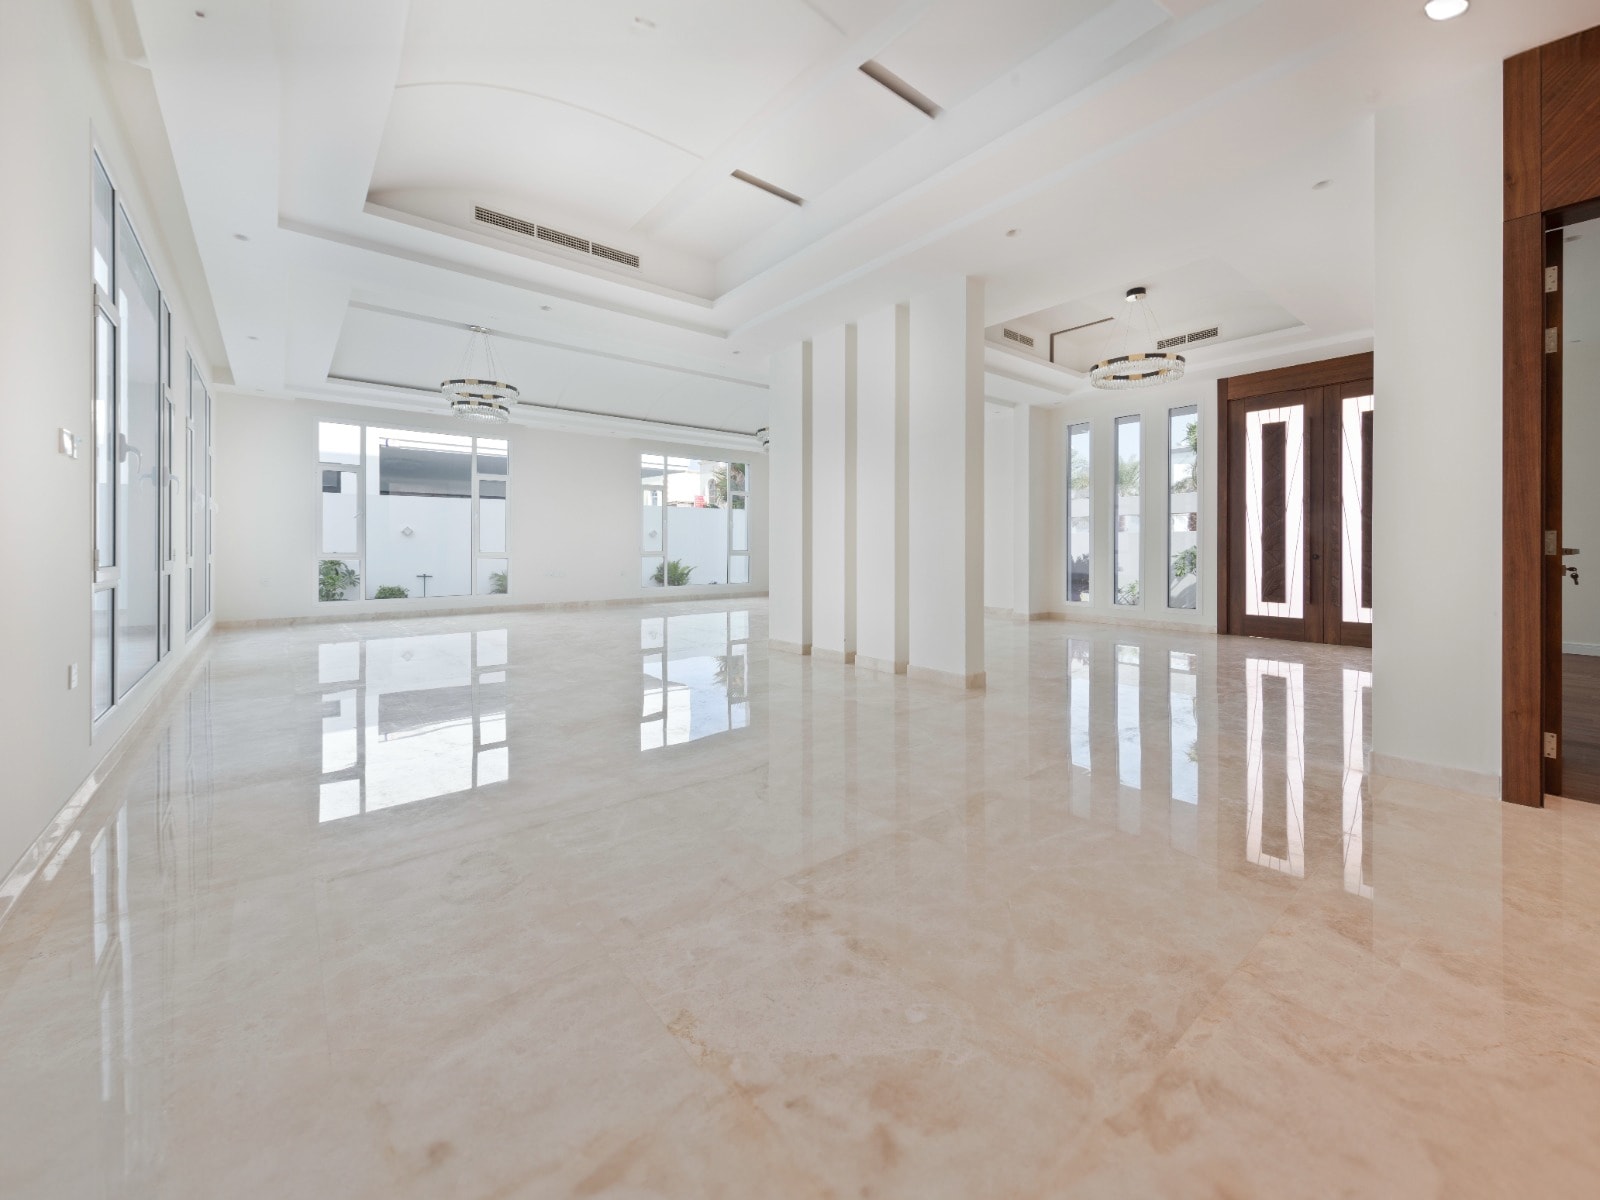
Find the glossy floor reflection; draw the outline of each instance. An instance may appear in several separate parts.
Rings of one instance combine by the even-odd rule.
[[[692,603],[559,614],[522,613],[224,633],[128,753],[0,922],[0,1197],[1078,1196],[1589,1195],[1600,1172],[1600,807],[1562,804],[1540,813],[1366,775],[1373,686],[1366,652],[1089,626],[991,621],[988,693],[971,694],[766,652],[765,608]]]

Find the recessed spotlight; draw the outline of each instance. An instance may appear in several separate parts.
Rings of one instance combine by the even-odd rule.
[[[251,239],[246,235],[242,233],[235,233],[233,236],[235,240],[242,242],[247,242]]]
[[[1452,19],[1460,16],[1467,12],[1470,6],[1470,0],[1427,0],[1424,9],[1425,14],[1430,18],[1436,21],[1443,21]]]
[[[194,10],[194,17],[201,19],[206,19],[207,13],[203,10]]]
[[[654,30],[657,24],[651,19],[641,16],[635,16],[633,19],[633,25],[637,28],[643,30]]]
[[[1317,182],[1312,185],[1312,190],[1324,190],[1332,186],[1333,180],[1329,179],[1324,179]]]
[[[259,337],[256,335],[247,335],[247,340],[258,341]]]
[[[739,356],[741,353],[741,351],[736,349],[731,352],[735,356]]]
[[[1020,230],[1016,228],[1013,228],[1006,230],[1005,235],[1008,238],[1014,238],[1019,235]]]
[[[552,311],[552,305],[541,305],[539,309],[543,312],[548,312]]]

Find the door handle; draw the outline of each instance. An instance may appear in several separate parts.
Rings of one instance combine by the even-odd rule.
[[[1562,547],[1559,552],[1563,556],[1574,556],[1579,554],[1580,550],[1577,548],[1572,548]]]

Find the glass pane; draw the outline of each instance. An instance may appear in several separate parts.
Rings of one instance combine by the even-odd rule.
[[[729,576],[728,583],[733,584],[749,584],[749,560],[747,555],[732,555],[729,561]]]
[[[730,500],[730,549],[737,551],[745,551],[749,549],[748,515],[746,508],[746,497],[741,494],[734,494]]]
[[[1136,415],[1116,419],[1115,426],[1116,479],[1113,547],[1115,586],[1114,602],[1119,605],[1138,605],[1141,601],[1141,513],[1142,473],[1140,439],[1142,422]]]
[[[115,375],[116,330],[109,316],[97,310],[95,331],[94,460],[95,495],[95,546],[97,567],[114,567],[116,560],[115,518],[116,512],[116,464],[115,460],[116,432]]]
[[[1067,555],[1068,559],[1067,598],[1069,602],[1088,602],[1090,598],[1090,583],[1093,537],[1091,441],[1091,425],[1084,423],[1071,426],[1068,432],[1068,524]]]
[[[508,595],[508,561],[504,559],[486,559],[479,559],[477,567],[476,594],[483,595]]]
[[[1341,538],[1342,616],[1345,622],[1372,624],[1371,579],[1371,514],[1373,396],[1346,397],[1342,402],[1341,427]]]
[[[319,460],[323,462],[356,466],[360,464],[361,432],[360,426],[322,421],[319,425]]]
[[[1304,452],[1305,406],[1295,405],[1246,413],[1245,548],[1245,608],[1246,614],[1297,619],[1304,617]]]
[[[93,282],[109,295],[112,288],[112,276],[114,197],[113,188],[99,159],[94,158],[93,209]]]
[[[112,705],[112,673],[114,642],[113,619],[115,593],[110,588],[93,592],[92,617],[92,660],[91,665],[93,714],[97,717],[106,712]]]
[[[700,586],[726,583],[728,556],[728,510],[722,508],[669,505],[666,511],[666,545],[668,562],[667,581],[670,586]]]
[[[663,520],[665,497],[665,462],[661,456],[641,455],[642,514],[641,537],[641,549],[658,552],[663,548],[662,539],[664,532]]]
[[[663,586],[663,558],[658,555],[647,555],[642,557],[641,564],[641,582],[644,587]]]
[[[477,469],[480,474],[504,476],[508,473],[508,441],[501,439],[478,438],[477,443]]]
[[[472,592],[472,506],[471,485],[472,439],[468,437],[378,428],[367,429],[367,473],[366,588],[370,599],[468,595]]]
[[[356,555],[360,551],[358,516],[359,512],[358,473],[354,470],[322,469],[321,474],[322,533],[322,552],[333,555]]]
[[[118,310],[117,432],[116,457],[119,532],[117,561],[121,571],[117,595],[117,693],[120,700],[158,661],[160,554],[160,445],[163,398],[160,377],[160,296],[156,281],[123,212],[118,210],[113,291]]]
[[[1198,606],[1199,580],[1199,485],[1198,474],[1199,452],[1199,420],[1197,407],[1191,406],[1169,411],[1169,584],[1168,605],[1175,609],[1195,610]]]
[[[503,479],[479,479],[480,502],[479,506],[480,552],[494,554],[504,554],[507,550],[507,482]]]

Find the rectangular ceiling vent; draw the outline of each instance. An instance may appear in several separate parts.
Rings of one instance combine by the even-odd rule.
[[[1032,336],[1015,331],[1009,328],[1003,328],[1003,334],[1005,339],[1013,341],[1027,347],[1032,348],[1035,344],[1035,340]]]
[[[547,242],[581,253],[590,254],[603,259],[637,269],[641,265],[638,255],[590,241],[582,237],[531,222],[481,206],[475,206],[475,220],[528,237]]]
[[[1157,344],[1157,351],[1164,351],[1172,348],[1195,343],[1212,339],[1218,337],[1218,327],[1212,327],[1207,329],[1162,339]]]

